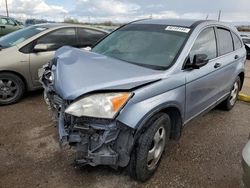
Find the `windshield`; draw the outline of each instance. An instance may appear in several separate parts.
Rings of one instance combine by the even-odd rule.
[[[31,37],[47,29],[47,28],[39,26],[32,26],[22,29],[16,31],[6,35],[0,38],[0,47],[3,48],[7,48],[12,46],[17,45]]]
[[[131,24],[126,26],[125,26],[111,34],[95,46],[92,50],[93,52],[126,61],[127,62],[154,69],[166,69],[171,66],[178,53],[183,45],[186,38],[187,38],[188,32],[184,32],[180,29],[184,29],[184,31],[189,31],[189,29],[180,27],[174,27],[178,29],[172,30],[168,30],[166,25],[139,24]]]
[[[244,43],[249,44],[250,44],[250,39],[242,39]]]

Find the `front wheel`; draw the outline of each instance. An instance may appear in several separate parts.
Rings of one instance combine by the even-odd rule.
[[[149,179],[153,175],[157,168],[160,162],[160,160],[170,137],[170,119],[168,115],[164,113],[159,113],[150,119],[147,123],[147,129],[141,135],[136,146],[136,147],[132,153],[130,162],[129,167],[129,172],[131,177],[137,180],[141,181],[145,181]]]
[[[25,91],[25,87],[24,83],[21,78],[11,73],[0,73],[0,105],[4,105],[11,104],[15,103],[21,99]]]
[[[234,83],[230,92],[230,94],[226,100],[221,103],[221,107],[225,110],[229,111],[230,110],[233,108],[237,100],[241,85],[241,81],[239,77],[238,76]]]

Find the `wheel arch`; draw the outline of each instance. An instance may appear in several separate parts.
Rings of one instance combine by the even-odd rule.
[[[168,114],[170,119],[171,124],[171,128],[170,137],[172,139],[178,140],[180,138],[182,130],[183,124],[183,116],[180,109],[177,105],[171,104],[168,105],[158,106],[146,114],[137,125],[136,127],[136,131],[135,138],[136,139],[148,128],[145,126],[147,121],[155,115],[162,112]]]
[[[240,78],[241,83],[240,90],[241,90],[243,86],[244,82],[245,74],[246,73],[242,72],[238,75]]]

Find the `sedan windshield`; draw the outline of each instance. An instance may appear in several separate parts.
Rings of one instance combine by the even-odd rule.
[[[6,35],[0,38],[0,47],[3,48],[7,48],[16,45],[20,44],[22,42],[47,29],[47,28],[39,26],[32,26],[22,29],[16,31]]]
[[[184,30],[168,30],[166,25],[137,24],[131,24],[125,26],[114,32],[107,37],[95,46],[91,51],[97,53],[107,56],[115,58],[131,63],[150,68],[155,69],[161,70],[166,69],[171,66],[184,43],[184,42],[188,35],[188,32],[181,32]],[[180,26],[175,28],[181,28]]]
[[[243,39],[243,42],[247,44],[250,44],[250,38],[248,39],[244,38],[246,39]]]

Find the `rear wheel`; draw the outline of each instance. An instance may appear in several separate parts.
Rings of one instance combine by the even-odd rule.
[[[132,153],[129,166],[129,172],[131,177],[137,180],[141,181],[145,181],[149,179],[153,175],[157,168],[160,162],[160,160],[170,137],[170,119],[168,115],[164,113],[159,113],[150,119],[147,123],[147,127],[146,131],[142,133],[134,150]]]
[[[0,105],[4,105],[11,104],[15,103],[21,99],[25,91],[25,87],[24,83],[21,78],[11,73],[1,73],[0,76]]]
[[[226,100],[221,103],[221,107],[225,110],[229,110],[228,111],[232,109],[234,106],[237,100],[241,85],[241,81],[239,77],[238,76],[234,83],[230,92],[230,94]]]

